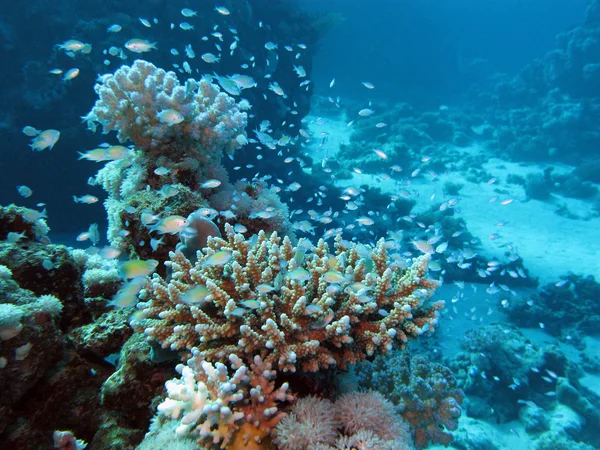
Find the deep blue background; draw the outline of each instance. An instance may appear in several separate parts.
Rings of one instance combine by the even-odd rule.
[[[360,85],[360,81],[368,80],[375,84],[376,89],[369,93],[370,98],[416,102],[437,100],[438,104],[448,101],[452,95],[464,92],[470,84],[496,72],[516,73],[534,58],[540,57],[555,47],[555,35],[583,22],[587,0],[327,0],[304,0],[308,8],[339,12],[343,18],[340,24],[323,40],[315,61],[314,76],[318,91],[331,96],[328,86],[332,78],[336,78],[335,96],[342,94],[365,98],[365,88]]]
[[[369,99],[388,102],[409,101],[415,107],[432,107],[451,102],[471,86],[496,72],[516,73],[531,60],[554,48],[555,34],[583,22],[586,0],[298,0],[309,10],[339,13],[341,20],[320,43],[312,75],[318,93],[365,102]],[[5,91],[12,90],[18,100],[6,100],[0,113],[0,204],[14,203],[31,207],[41,200],[49,205],[49,223],[54,232],[66,232],[74,236],[87,229],[91,222],[99,222],[103,233],[106,214],[101,204],[83,205],[73,203],[70,196],[89,193],[104,199],[102,189],[86,186],[86,180],[101,166],[76,160],[76,151],[92,148],[107,138],[99,133],[95,135],[85,131],[78,118],[89,111],[95,99],[93,88],[96,73],[107,70],[101,65],[102,55],[93,53],[97,66],[82,66],[82,75],[65,87],[46,72],[49,67],[83,63],[84,59],[72,63],[65,55],[52,52],[52,46],[70,37],[89,38],[92,44],[97,43],[95,35],[106,37],[105,26],[123,20],[111,10],[96,11],[102,3],[62,2],[60,12],[42,14],[46,19],[42,22],[23,16],[22,20],[6,22],[6,17],[10,17],[7,1],[0,5],[0,55],[3,63],[0,68]],[[33,154],[27,145],[30,140],[19,131],[24,125],[61,129],[61,138],[55,149]],[[52,6],[44,2],[31,1],[24,10],[29,14],[40,14]],[[16,185],[24,184],[34,189],[34,196],[27,200],[17,195]],[[37,108],[36,95],[57,95],[59,99],[46,102],[46,108]],[[193,3],[184,1],[179,5],[168,3],[176,17],[181,6],[194,7]],[[89,30],[82,18],[94,18],[98,31]],[[159,50],[168,56],[169,46],[158,36]],[[360,81],[372,81],[377,87],[367,92]],[[333,77],[337,79],[335,88],[330,90],[327,86]],[[269,22],[276,23],[277,17],[266,17]],[[113,37],[118,43],[125,35]],[[162,6],[154,2],[146,6]]]

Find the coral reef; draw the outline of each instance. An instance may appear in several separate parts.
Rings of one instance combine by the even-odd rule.
[[[497,129],[497,140],[498,148],[517,160],[559,160],[583,166],[600,141],[600,135],[595,127],[600,117],[600,110],[597,105],[598,89],[600,74],[597,57],[600,28],[598,21],[598,2],[592,1],[589,5],[584,23],[556,36],[557,48],[530,63],[515,78],[496,80],[492,96],[480,91],[480,99],[486,99],[482,106],[488,109],[490,117]]]
[[[6,207],[0,205],[0,239],[15,242],[22,239],[28,240],[32,240],[43,243],[50,243],[47,235],[50,230],[45,220],[46,215],[44,211],[39,211],[14,205],[10,205]]]
[[[450,369],[442,365],[431,362],[424,356],[411,356],[406,352],[397,351],[392,354],[375,358],[372,364],[364,363],[357,365],[356,370],[359,386],[363,388],[374,387],[395,405],[397,412],[411,428],[416,446],[425,449],[431,442],[447,445],[453,440],[450,431],[456,430],[461,412],[461,405],[465,397]]]
[[[114,279],[115,265],[97,255],[92,256],[82,250],[72,251],[65,246],[50,244],[44,232],[41,240],[36,238],[34,228],[46,229],[44,220],[29,209],[12,207],[4,208],[0,228],[8,231],[0,245],[0,332],[2,340],[0,355],[0,385],[5,393],[0,404],[0,445],[27,450],[50,447],[49,437],[53,430],[67,428],[74,430],[88,442],[98,442],[104,420],[111,416],[122,421],[122,417],[108,410],[109,402],[103,407],[98,402],[100,388],[115,368],[104,359],[119,352],[132,331],[128,323],[128,312],[124,310],[110,311],[107,303],[121,282]],[[142,403],[147,405],[172,372],[160,379],[153,366],[154,383],[129,383],[128,392],[132,398],[136,387],[147,394]],[[141,407],[142,417],[137,423],[127,422],[133,427],[137,424],[137,442],[141,439],[151,414],[150,410]],[[75,443],[65,435],[59,442],[66,448]],[[11,242],[10,233],[22,233],[23,237]],[[135,437],[136,430],[132,428],[121,432]],[[149,349],[148,344],[141,338],[141,343]],[[116,438],[114,425],[111,432]]]
[[[565,337],[570,336],[577,343],[582,336],[595,332],[600,324],[600,307],[597,302],[600,297],[600,284],[591,276],[584,277],[573,274],[568,274],[561,277],[561,280],[556,283],[547,284],[529,298],[525,297],[514,299],[506,310],[509,318],[516,325],[523,327],[537,327],[540,322],[544,324],[544,330],[553,335]]]
[[[135,251],[142,256],[151,251],[142,252],[140,241],[150,242],[150,236],[146,226],[153,221],[141,223],[140,215],[144,210],[157,211],[170,210],[171,215],[186,216],[199,208],[209,206],[205,198],[211,189],[201,189],[202,182],[216,178],[220,183],[227,183],[227,176],[220,163],[223,149],[230,153],[241,146],[237,139],[239,135],[245,139],[246,114],[238,109],[234,99],[206,80],[197,82],[190,78],[182,87],[173,72],[166,72],[145,61],[137,60],[131,67],[123,66],[113,75],[104,75],[95,87],[100,98],[86,118],[92,130],[100,123],[105,133],[115,130],[121,142],[132,141],[136,147],[132,149],[120,147],[114,156],[110,153],[116,146],[109,148],[101,160],[112,160],[96,175],[96,183],[101,184],[109,195],[105,203],[109,217],[109,238],[113,245],[129,252]],[[175,244],[176,240],[167,238],[164,245]],[[123,236],[123,228],[128,230],[127,236]],[[156,173],[159,167],[165,171]]]
[[[467,413],[471,417],[486,418],[494,417],[498,421],[503,423],[517,418],[521,403],[517,400],[530,399],[542,406],[551,406],[552,396],[546,393],[555,389],[557,377],[567,377],[569,368],[567,358],[556,347],[546,346],[540,349],[529,342],[521,332],[510,326],[495,324],[467,331],[462,345],[463,351],[457,354],[448,364],[456,375],[459,385],[468,396]]]
[[[62,303],[55,297],[46,295],[38,298],[33,292],[21,288],[14,279],[5,277],[0,284],[0,340],[1,344],[0,349],[0,387],[3,393],[0,403],[0,434],[11,421],[12,417],[26,395],[31,392],[44,375],[61,357],[64,346],[59,326]]]
[[[322,239],[314,247],[302,239],[295,248],[287,236],[282,239],[274,231],[269,238],[263,231],[249,241],[226,224],[224,237],[209,237],[206,248],[197,252],[197,260],[193,264],[179,252],[172,252],[167,263],[170,275],[168,281],[154,274],[140,294],[142,300],[137,306],[141,313],[131,322],[134,328],[167,349],[180,351],[187,364],[177,366],[182,378],[167,383],[168,398],[159,408],[160,413],[182,422],[175,432],[180,435],[194,434],[200,444],[234,447],[239,440],[262,442],[283,416],[275,401],[292,402],[286,379],[295,386],[298,377],[327,374],[333,368],[343,369],[374,354],[391,350],[394,343],[403,344],[416,336],[434,331],[443,302],[426,303],[439,283],[425,278],[429,256],[416,257],[406,269],[388,257],[383,239],[365,253],[355,245],[336,237],[334,253]],[[347,444],[361,439],[382,445],[395,438],[377,427],[378,437],[365,432],[386,409],[383,398],[378,402],[359,401],[366,412],[359,418],[357,402],[340,400],[340,414],[347,416]],[[214,404],[224,405],[221,409],[212,408]]]
[[[557,173],[554,167],[547,167],[541,172],[535,172],[527,174],[525,178],[515,175],[507,177],[507,182],[523,185],[526,194],[529,199],[546,200],[551,199],[551,194],[556,193],[568,197],[585,199],[595,196],[598,192],[597,188],[588,181],[583,181],[578,175],[579,169],[573,170],[567,173]]]
[[[143,314],[133,324],[137,331],[145,332],[149,339],[158,341],[162,347],[174,350],[190,350],[196,346],[207,362],[225,361],[229,354],[238,354],[245,362],[258,355],[281,371],[301,370],[313,372],[331,367],[344,368],[363,359],[378,350],[390,351],[394,342],[405,343],[408,339],[434,331],[443,302],[425,303],[439,283],[425,278],[429,257],[418,257],[407,270],[397,268],[389,259],[382,239],[366,258],[359,256],[356,246],[336,238],[335,253],[331,255],[328,245],[321,239],[314,249],[294,248],[287,236],[282,240],[274,232],[269,239],[264,232],[259,232],[257,240],[249,241],[226,225],[226,238],[210,238],[208,245],[194,266],[180,253],[171,253],[171,278],[169,283],[156,274],[140,294],[144,301],[137,305]]]
[[[171,362],[156,363],[153,359],[153,353],[150,344],[146,342],[140,334],[133,334],[122,346],[118,354],[119,358],[116,369],[106,380],[101,387],[100,394],[102,406],[117,418],[126,417],[130,428],[139,430],[144,429],[152,414],[152,410],[148,406],[167,380],[175,374]],[[126,403],[122,400],[126,398]]]
[[[181,86],[174,72],[166,72],[145,61],[137,60],[130,66],[123,66],[114,74],[103,75],[96,87],[99,98],[86,119],[91,130],[100,124],[105,134],[115,130],[121,143],[132,142],[135,148],[112,146],[93,157],[108,163],[97,174],[94,183],[102,186],[109,193],[105,204],[109,219],[108,237],[112,246],[138,258],[167,260],[168,249],[178,244],[178,234],[186,225],[185,218],[194,213],[215,221],[220,227],[234,220],[251,231],[261,229],[287,233],[290,227],[287,217],[287,209],[262,180],[240,181],[232,185],[221,162],[223,151],[233,157],[233,152],[247,142],[246,135],[247,114],[235,100],[206,79],[198,81],[189,79]],[[181,226],[166,227],[160,225],[170,218],[180,218]]]
[[[113,74],[102,75],[94,88],[99,97],[89,114],[84,118],[92,130],[96,129],[96,124],[100,124],[105,134],[115,130],[120,143],[130,141],[140,150],[168,156],[174,151],[168,144],[175,142],[177,146],[186,147],[189,151],[196,150],[200,146],[202,150],[196,155],[203,158],[204,164],[209,165],[220,160],[222,150],[231,153],[242,145],[237,140],[240,135],[245,136],[246,114],[239,110],[233,98],[223,92],[215,85],[203,79],[199,83],[189,78],[182,87],[174,72],[167,72],[143,60],[137,60],[130,66],[122,66]]]

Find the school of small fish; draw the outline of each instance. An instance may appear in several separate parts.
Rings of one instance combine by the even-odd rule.
[[[461,196],[434,191],[428,199],[418,198],[418,192],[410,185],[427,179],[436,180],[439,174],[429,169],[434,158],[422,155],[420,167],[403,167],[388,154],[379,143],[366,146],[365,152],[384,169],[374,178],[378,182],[391,180],[396,188],[387,205],[380,207],[371,204],[368,191],[359,183],[347,185],[338,191],[307,176],[311,171],[301,153],[313,148],[322,157],[318,168],[325,174],[330,174],[329,133],[323,130],[328,119],[309,117],[301,119],[301,126],[296,129],[293,122],[284,121],[275,127],[265,119],[249,136],[239,135],[238,142],[256,153],[257,165],[234,166],[233,170],[257,170],[251,181],[270,183],[270,190],[281,195],[288,202],[293,229],[300,235],[322,236],[327,240],[345,232],[364,235],[374,243],[377,238],[375,228],[379,222],[393,225],[387,226],[386,245],[391,257],[400,268],[410,258],[423,254],[431,255],[430,271],[443,278],[451,267],[455,270],[473,272],[488,296],[496,297],[501,308],[509,308],[517,293],[499,280],[524,279],[529,277],[518,262],[520,258],[516,244],[506,243],[507,261],[486,260],[477,252],[479,239],[470,237],[464,229],[445,231],[439,223],[426,222],[416,214],[393,215],[394,207],[403,201],[428,201],[441,211],[460,212]],[[218,4],[212,12],[216,23],[199,41],[180,42],[169,50],[174,70],[187,75],[197,74],[215,82],[238,101],[241,109],[250,112],[252,105],[242,97],[247,89],[259,89],[264,99],[282,105],[290,115],[298,115],[298,104],[294,99],[292,86],[275,77],[275,67],[282,63],[281,52],[289,52],[294,62],[284,69],[294,76],[297,87],[307,91],[314,88],[305,68],[310,66],[306,55],[308,46],[301,42],[264,42],[263,56],[254,55],[243,48],[243,36],[234,28],[227,25],[227,17],[235,13]],[[134,307],[144,279],[157,269],[158,261],[151,260],[121,260],[117,271],[125,283],[110,303],[119,308]],[[185,217],[132,208],[126,213],[137,214],[153,236],[148,244],[154,252],[164,243],[164,236],[185,233],[188,223]],[[170,47],[153,41],[140,33],[123,39],[121,44],[102,50],[106,66]],[[93,149],[79,151],[79,159],[97,163],[116,161],[126,162],[135,151],[133,147],[106,143]],[[350,131],[360,121],[378,119],[373,127],[384,133],[392,123],[389,116],[382,117],[384,108],[369,101],[352,110],[347,125]],[[60,131],[53,129],[40,130],[26,125],[21,131],[31,139],[30,146],[33,151],[52,150],[59,141]],[[369,293],[343,273],[331,270],[321,275],[330,290],[343,289],[355,291],[361,300],[370,301]],[[197,32],[199,11],[183,7],[180,22],[167,24],[169,28],[187,36]],[[92,45],[70,38],[55,47],[75,61],[92,53]],[[259,161],[266,157],[281,160],[281,166],[287,166],[289,182],[259,172]],[[199,307],[210,300],[209,289],[200,285],[181,294],[181,301]],[[176,106],[157,112],[158,121],[171,127],[184,122],[184,116]],[[339,109],[345,101],[334,93],[345,76],[339,74],[321,88],[330,90],[329,102]],[[51,68],[48,73],[61,77],[62,83],[72,84],[80,74],[80,68]],[[217,74],[223,62],[236,53],[243,54],[243,63],[230,74]],[[235,221],[235,209],[221,211],[205,208],[198,213],[208,218]],[[77,236],[78,242],[90,241],[94,247],[101,241],[97,224],[93,224]],[[458,291],[448,307],[450,319],[459,314],[457,304],[465,299],[464,282],[457,281]],[[232,258],[231,252],[221,251],[208,256],[204,265],[219,266],[227,264]],[[246,300],[230,313],[239,316],[262,306],[257,300]],[[284,275],[301,284],[310,278],[310,273],[301,267]],[[75,203],[89,206],[99,202],[99,198],[91,194],[71,195]],[[179,195],[177,187],[165,182],[157,193],[165,199]],[[270,219],[277,213],[272,207],[251,212],[250,218]],[[207,194],[221,186],[222,180],[206,179],[199,185]],[[474,309],[464,314],[474,321],[480,321],[494,312]],[[105,29],[116,37],[132,32],[116,22]],[[121,258],[121,252],[110,246],[97,250],[104,258]],[[488,202],[510,208],[515,198],[494,196]],[[139,17],[139,23],[147,30],[160,25],[158,20]],[[46,216],[46,211],[29,210],[27,220],[34,222]],[[173,170],[162,166],[154,169],[154,174],[167,180]],[[519,380],[503,380],[493,375],[494,382],[502,382],[515,391],[519,388]],[[24,199],[33,196],[32,188],[20,184],[16,190]],[[364,92],[370,93],[376,87],[371,81],[355,80]],[[314,329],[325,328],[333,318],[333,313],[310,326]],[[547,369],[541,379],[555,385],[557,375]],[[259,292],[267,293],[277,289],[272,284],[258,285]],[[17,243],[25,234],[9,233],[7,240]],[[367,246],[357,246],[360,256],[369,259]],[[352,167],[352,173],[364,176],[365,167]],[[235,232],[244,233],[248,231],[242,224],[235,224]],[[490,240],[503,239],[499,232],[488,235]],[[518,404],[535,405],[531,400],[518,400]],[[492,178],[486,184],[493,185],[497,178]],[[556,391],[550,390],[545,395],[554,396]],[[565,286],[569,282],[561,281],[556,286]],[[479,376],[488,378],[483,370]]]

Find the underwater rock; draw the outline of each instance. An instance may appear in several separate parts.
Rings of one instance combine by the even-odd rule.
[[[568,334],[577,341],[583,335],[595,333],[600,325],[600,306],[597,300],[600,296],[600,285],[593,276],[584,277],[573,274],[568,274],[561,277],[559,282],[545,285],[538,293],[528,298],[514,299],[506,310],[510,320],[518,326],[527,327],[536,327],[541,321],[545,326],[545,331],[555,336],[564,336]]]
[[[121,350],[117,369],[104,383],[100,392],[102,403],[104,407],[125,417],[132,428],[139,428],[145,430],[148,422],[153,413],[149,407],[153,398],[162,393],[165,381],[174,376],[174,371],[170,363],[162,364],[155,364],[151,358],[151,346],[142,334],[137,333],[130,337]]]
[[[103,410],[99,422],[89,446],[85,449],[94,450],[112,450],[133,449],[144,438],[145,430],[139,429],[129,428],[122,423],[126,422],[123,416],[113,411],[109,411]],[[171,441],[170,445],[174,444]]]
[[[549,429],[549,419],[543,409],[537,406],[524,405],[519,412],[519,419],[524,426],[526,431],[529,433],[538,433]]]
[[[563,431],[557,429],[542,434],[537,440],[533,449],[536,450],[593,450],[598,448],[580,441],[575,436],[570,436]]]
[[[22,240],[30,240],[45,243],[50,243],[47,235],[50,230],[45,220],[46,216],[45,212],[17,206],[13,204],[7,206],[0,206],[0,240],[16,243]]]
[[[511,79],[504,78],[496,82],[493,95],[488,104],[480,105],[494,111],[493,124],[501,129],[497,138],[503,153],[517,160],[559,160],[573,164],[578,167],[583,166],[590,154],[594,154],[600,143],[600,135],[595,126],[600,119],[600,110],[597,106],[597,98],[600,94],[600,72],[596,66],[600,39],[600,25],[593,18],[598,8],[597,2],[590,2],[584,23],[557,36],[557,48],[527,65],[518,75]]]
[[[67,329],[86,322],[89,316],[85,307],[83,295],[83,286],[81,282],[81,269],[73,258],[68,248],[62,245],[44,244],[33,241],[13,243],[0,242],[0,263],[11,269],[13,278],[21,288],[30,290],[37,295],[53,295],[60,299],[64,307],[64,312],[60,328]]]
[[[18,415],[17,410],[25,406],[21,400],[32,391],[44,376],[47,370],[54,366],[63,356],[64,345],[59,327],[60,311],[43,309],[44,305],[31,291],[20,288],[14,280],[4,279],[0,284],[0,351],[0,389],[3,393],[0,399],[0,434]]]
[[[131,311],[127,309],[114,309],[103,314],[92,322],[77,328],[73,330],[68,334],[68,338],[79,354],[83,355],[90,354],[100,358],[105,358],[114,353],[118,353],[123,345],[134,332],[129,325],[129,318]]]
[[[464,450],[501,450],[499,443],[501,439],[496,433],[496,430],[486,422],[480,421],[468,417],[461,419],[459,428],[453,433],[454,439],[452,443],[453,448]]]
[[[566,378],[558,378],[556,393],[558,401],[570,407],[585,418],[586,426],[590,426],[597,430],[600,425],[600,415],[594,403],[573,386]],[[598,404],[598,400],[596,397],[596,404]]]
[[[463,389],[469,398],[477,407],[476,411],[485,410],[480,401],[475,401],[473,397],[478,397],[493,411],[495,419],[501,423],[508,422],[517,418],[523,399],[530,399],[542,407],[548,406],[554,401],[556,381],[554,377],[576,376],[575,372],[571,374],[568,360],[556,347],[548,346],[539,348],[530,343],[521,332],[513,327],[498,324],[494,324],[476,329],[467,330],[461,345],[464,350],[448,361],[448,365],[456,375],[458,386]],[[470,415],[468,407],[466,414]]]

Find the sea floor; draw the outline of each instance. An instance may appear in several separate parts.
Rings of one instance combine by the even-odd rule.
[[[531,275],[539,280],[540,285],[558,282],[560,276],[570,272],[582,275],[592,275],[600,279],[600,260],[597,256],[598,231],[600,227],[600,217],[591,217],[592,207],[589,201],[575,199],[553,194],[548,201],[527,199],[523,186],[504,182],[500,185],[468,181],[467,172],[456,172],[440,173],[435,180],[427,174],[412,179],[409,189],[417,203],[413,209],[415,213],[426,210],[439,200],[443,185],[448,181],[462,186],[458,196],[458,216],[464,219],[470,232],[482,241],[478,252],[490,260],[496,258],[502,261],[508,245],[515,246]],[[338,153],[341,144],[349,142],[351,132],[344,114],[331,117],[321,116],[308,116],[309,129],[315,137],[327,132],[327,144],[321,147],[316,140],[304,150],[317,162],[324,158],[333,159],[341,157]],[[522,176],[543,171],[548,165],[529,163],[525,164],[501,160],[490,155],[488,162],[483,164],[483,169],[496,179],[503,180],[510,174]],[[350,173],[353,177],[334,181],[336,185],[342,188],[353,186],[368,185],[381,189],[383,194],[396,195],[401,188],[397,180],[368,173]],[[466,155],[483,152],[492,154],[482,145],[476,144],[465,148],[453,147],[453,151]],[[569,172],[571,168],[565,165],[553,164],[555,173]],[[569,212],[570,218],[556,213],[559,208]],[[435,191],[437,195],[434,201],[429,200]],[[503,205],[503,201],[513,199],[511,203]],[[402,161],[395,161],[390,163],[402,165]],[[489,202],[493,197],[497,197],[497,201]],[[494,240],[491,235],[499,235]],[[366,147],[365,152],[373,150]]]
[[[515,247],[530,275],[539,280],[540,286],[559,281],[560,276],[572,272],[579,275],[592,275],[600,279],[600,259],[597,254],[600,218],[591,216],[592,207],[589,202],[556,195],[545,201],[527,199],[523,186],[502,182],[500,190],[498,185],[468,181],[467,172],[456,171],[439,174],[435,180],[427,174],[411,179],[410,190],[417,202],[412,212],[426,211],[434,202],[429,199],[435,191],[439,197],[446,180],[462,185],[459,195],[458,216],[464,219],[469,232],[482,241],[476,250],[487,259],[504,260],[508,245]],[[488,283],[465,283],[460,301],[452,302],[460,288],[453,284],[444,285],[436,293],[435,298],[446,300],[448,305],[437,330],[444,344],[440,350],[442,357],[453,357],[459,350],[465,331],[494,323],[508,323],[498,299],[485,293]],[[456,432],[464,434],[469,442],[492,442],[497,448],[516,449],[533,448],[533,441],[519,421],[501,424],[470,418],[463,414]],[[347,126],[349,119],[342,113],[335,116],[313,114],[306,119],[313,137],[327,133],[327,144],[322,145],[316,140],[305,148],[305,152],[318,164],[325,158],[330,160],[340,158],[340,145],[350,141],[351,129]],[[493,177],[504,181],[509,174],[525,177],[528,173],[543,171],[548,165],[517,163],[498,159],[480,143],[464,148],[452,148],[460,154],[489,153],[490,157],[482,168]],[[383,194],[397,194],[400,188],[398,181],[367,173],[352,173],[352,178],[334,181],[339,188],[367,185],[379,188]],[[577,363],[581,358],[581,352],[574,347],[559,341],[541,329],[519,329],[535,345],[556,344],[569,359]],[[600,395],[600,375],[586,374],[579,380],[587,388]],[[600,355],[600,336],[586,338],[586,353]],[[561,165],[553,165],[555,173],[569,172],[572,168]],[[556,213],[559,208],[570,213],[571,218]],[[516,289],[517,295],[526,295],[532,291]],[[498,197],[498,201],[490,202],[491,197]],[[503,205],[502,201],[511,199],[510,203]],[[402,165],[401,160],[389,163]],[[433,445],[432,449],[446,448]],[[490,235],[500,236],[491,240]]]

